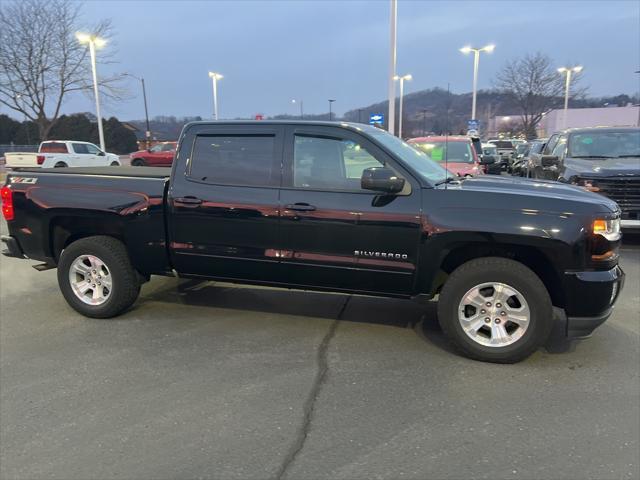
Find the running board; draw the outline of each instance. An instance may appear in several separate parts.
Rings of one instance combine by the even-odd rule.
[[[54,265],[46,263],[42,263],[42,264],[33,265],[32,267],[38,271],[40,272],[56,268],[56,265]]]

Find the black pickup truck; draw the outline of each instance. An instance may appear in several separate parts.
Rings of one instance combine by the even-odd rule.
[[[401,140],[377,128],[356,124],[325,122],[258,122],[190,123],[183,129],[172,169],[121,167],[27,170],[10,173],[2,190],[2,209],[11,235],[3,237],[5,255],[42,261],[38,269],[57,267],[60,290],[71,307],[86,316],[104,318],[118,315],[135,303],[141,284],[155,274],[292,288],[418,299],[439,297],[438,318],[444,332],[464,354],[479,360],[508,363],[526,358],[547,340],[552,330],[569,337],[586,336],[609,317],[625,277],[618,264],[620,210],[615,202],[575,186],[506,177],[487,176],[460,180]]]
[[[553,134],[540,152],[530,155],[530,177],[555,180],[581,186],[586,189],[603,195],[617,202],[621,210],[621,227],[623,231],[640,232],[640,127],[591,127],[570,129]]]

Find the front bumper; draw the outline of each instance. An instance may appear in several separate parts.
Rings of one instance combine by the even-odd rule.
[[[610,270],[603,271],[569,272],[565,274],[564,284],[566,295],[566,303],[565,307],[566,317],[566,336],[570,338],[584,337],[589,335],[599,326],[607,320],[613,311],[613,307],[624,285],[625,274],[618,265]]]
[[[5,248],[3,248],[1,253],[5,256],[9,257],[18,258],[25,258],[24,254],[18,242],[14,237],[7,235],[3,235],[0,237],[0,241],[4,244]]]
[[[630,219],[626,219],[622,218],[621,221],[621,228],[626,231],[629,232],[635,232],[640,231],[640,220]]]

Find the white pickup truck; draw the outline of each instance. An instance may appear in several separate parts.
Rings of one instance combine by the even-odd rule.
[[[100,166],[120,166],[121,163],[118,156],[114,154],[104,152],[98,147],[92,143],[77,141],[68,141],[57,140],[41,142],[37,153],[11,152],[5,154],[6,166],[10,168],[40,167],[44,168],[57,167],[77,167]]]

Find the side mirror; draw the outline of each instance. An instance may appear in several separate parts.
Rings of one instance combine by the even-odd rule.
[[[363,170],[361,178],[361,189],[372,190],[382,192],[389,194],[393,194],[401,192],[404,187],[406,181],[402,178],[397,176],[397,174],[390,169],[385,167],[374,167]]]
[[[557,166],[559,162],[559,160],[558,156],[550,155],[545,155],[541,156],[541,163],[542,167],[546,167]]]
[[[480,158],[480,164],[483,165],[491,165],[496,163],[496,159],[495,156],[491,155],[482,155]]]
[[[96,155],[101,156],[105,156],[106,154],[105,152],[101,151]]]

